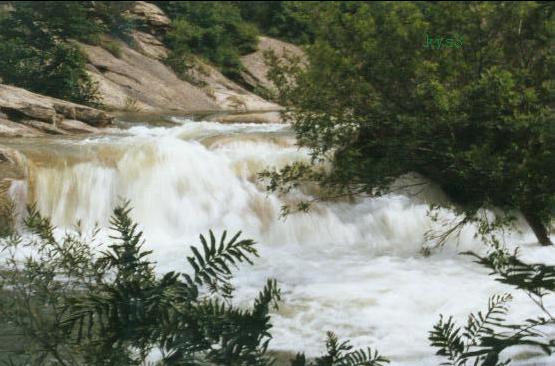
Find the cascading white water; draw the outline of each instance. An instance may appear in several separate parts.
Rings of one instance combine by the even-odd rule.
[[[44,147],[40,153],[30,152],[29,200],[35,200],[39,209],[61,228],[68,228],[79,219],[89,229],[96,223],[106,228],[111,211],[121,198],[132,201],[134,218],[141,224],[160,271],[185,269],[189,245],[197,244],[198,233],[206,233],[208,229],[238,231],[258,241],[261,257],[253,267],[242,266],[236,277],[238,303],[247,305],[268,278],[277,278],[284,296],[280,310],[273,317],[274,330],[271,348],[290,351],[305,351],[310,355],[321,354],[326,330],[334,330],[341,338],[350,338],[356,346],[372,345],[398,365],[426,365],[437,364],[433,349],[428,346],[427,333],[440,314],[451,314],[463,322],[467,313],[485,308],[489,295],[509,290],[488,277],[485,271],[457,252],[468,249],[481,250],[481,245],[473,236],[473,228],[464,229],[458,242],[451,240],[443,250],[424,258],[420,253],[425,233],[436,225],[427,215],[428,206],[420,200],[399,195],[351,202],[318,203],[309,214],[292,214],[284,220],[279,217],[283,199],[265,191],[263,184],[256,180],[257,173],[268,167],[278,167],[292,161],[307,158],[307,154],[295,146],[291,133],[285,125],[223,124],[174,119],[182,125],[175,127],[135,127],[106,136],[77,140],[64,140]],[[529,258],[555,262],[553,249],[536,247],[532,234],[527,232],[507,238],[510,243],[524,243]],[[537,310],[525,297],[515,293],[513,316],[517,319],[537,315]],[[444,217],[452,215],[444,210]]]

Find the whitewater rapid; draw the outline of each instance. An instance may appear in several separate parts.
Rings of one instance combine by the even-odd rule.
[[[78,139],[55,139],[15,146],[28,157],[29,181],[16,183],[12,190],[18,201],[35,202],[42,213],[49,216],[60,229],[67,229],[79,220],[86,229],[99,224],[107,234],[108,219],[114,206],[124,198],[132,201],[134,219],[141,225],[159,271],[188,270],[186,259],[190,245],[198,244],[198,235],[212,229],[217,233],[243,231],[244,236],[257,240],[261,256],[252,267],[242,266],[235,279],[237,304],[248,306],[268,278],[275,278],[282,288],[283,302],[273,318],[271,350],[304,351],[311,356],[324,352],[325,331],[333,330],[342,338],[349,338],[355,346],[372,346],[391,359],[393,365],[433,365],[439,363],[427,341],[428,332],[441,314],[452,315],[463,324],[469,312],[485,309],[489,295],[510,291],[514,296],[511,316],[516,320],[539,315],[537,308],[523,295],[494,281],[479,266],[457,253],[467,250],[484,251],[472,227],[465,228],[458,239],[451,239],[444,248],[426,257],[421,254],[425,233],[440,226],[429,218],[426,199],[399,194],[353,202],[317,203],[310,213],[293,214],[284,219],[279,216],[282,205],[309,196],[297,191],[285,198],[267,192],[256,174],[268,167],[280,167],[293,161],[308,159],[308,153],[297,148],[290,127],[282,124],[222,124],[211,122],[197,122],[184,118],[173,118],[174,126],[159,127],[136,124],[124,129],[115,129],[107,135]],[[523,232],[506,236],[507,246],[521,245],[528,260],[555,263],[555,249],[538,247],[532,234],[523,225]],[[443,218],[453,218],[450,212],[442,211]],[[545,365],[555,361],[544,358]]]

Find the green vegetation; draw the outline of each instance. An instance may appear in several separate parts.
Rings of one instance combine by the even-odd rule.
[[[88,42],[95,41],[102,30],[101,25],[96,22],[89,14],[88,10],[81,2],[59,1],[46,1],[40,6],[31,2],[15,2],[12,4],[14,8],[2,30],[2,35],[7,36],[20,36],[26,32],[29,37],[37,38],[36,43],[45,40],[51,40],[51,38],[70,39],[75,39]]]
[[[167,42],[172,51],[167,60],[177,73],[186,79],[191,56],[200,55],[218,67],[223,74],[240,82],[243,68],[240,57],[256,50],[258,33],[264,34],[300,44],[310,43],[313,39],[313,23],[317,18],[316,11],[325,5],[318,2],[294,1],[255,1],[251,2],[237,1],[159,1],[155,3],[162,8],[172,20],[172,27],[167,36]]]
[[[297,44],[308,44],[312,42],[314,37],[313,27],[318,18],[317,13],[319,8],[327,6],[324,2],[298,1],[234,1],[240,9],[243,19],[256,25],[261,33]]]
[[[4,260],[0,273],[0,322],[5,340],[1,348],[0,359],[11,365],[142,365],[153,350],[160,350],[162,357],[158,365],[272,365],[273,359],[267,348],[271,339],[271,310],[277,308],[282,295],[275,281],[269,279],[248,310],[231,305],[234,289],[231,283],[233,272],[242,263],[251,263],[258,255],[254,241],[240,238],[240,232],[230,238],[224,233],[219,239],[210,231],[208,236],[200,236],[201,246],[191,248],[192,255],[187,258],[191,273],[170,272],[158,275],[149,256],[152,252],[143,249],[144,242],[142,233],[131,219],[128,204],[115,207],[112,219],[113,243],[106,248],[99,248],[98,231],[66,233],[60,240],[55,238],[52,223],[31,206],[24,222],[27,233],[26,239],[16,235],[0,242]],[[447,358],[444,365],[500,366],[509,364],[510,360],[502,360],[500,355],[505,349],[524,345],[537,347],[550,355],[555,349],[555,340],[550,340],[543,330],[555,324],[555,319],[544,305],[544,297],[555,294],[555,266],[540,264],[527,264],[518,259],[518,253],[509,253],[498,246],[484,257],[471,253],[479,264],[491,270],[497,280],[526,292],[542,311],[542,315],[519,324],[507,322],[509,294],[495,295],[490,298],[487,311],[469,315],[466,327],[461,328],[450,318],[441,317],[430,332],[431,346],[438,348],[437,355]],[[354,350],[348,341],[340,342],[334,333],[328,331],[325,355],[309,361],[301,352],[291,361],[291,366],[384,366],[390,362],[373,349]]]
[[[125,2],[76,2],[62,1],[28,2],[13,2],[13,10],[7,11],[0,19],[0,77],[3,83],[12,84],[39,93],[75,102],[96,105],[98,101],[96,87],[85,71],[86,58],[70,40],[75,40],[95,44],[101,41],[101,36],[106,33],[120,36],[129,30],[132,22],[125,21],[121,11],[130,5]],[[111,52],[116,50],[111,46]]]
[[[67,44],[60,44],[53,42],[49,45],[41,44],[40,49],[32,47],[22,37],[13,39],[0,41],[0,52],[3,56],[0,62],[0,73],[3,83],[14,85],[39,93],[75,102],[96,105],[97,98],[95,85],[90,79],[85,70],[86,60],[77,47]]]
[[[187,258],[191,273],[170,272],[156,276],[154,264],[148,259],[151,252],[143,249],[144,242],[142,234],[130,218],[127,204],[115,208],[111,222],[115,235],[112,244],[103,249],[97,249],[96,230],[90,237],[80,232],[66,234],[61,240],[55,239],[51,222],[33,208],[29,209],[24,226],[34,237],[25,240],[16,235],[0,243],[5,260],[0,274],[0,300],[0,325],[5,329],[1,336],[19,340],[9,350],[3,349],[0,357],[8,351],[10,365],[142,365],[153,348],[162,352],[161,365],[271,365],[272,357],[266,352],[271,336],[270,309],[277,308],[281,295],[275,280],[268,280],[250,309],[241,309],[231,305],[234,288],[231,284],[233,270],[241,263],[250,263],[258,255],[253,240],[240,239],[240,233],[228,238],[225,231],[218,240],[211,231],[208,237],[200,236],[200,247],[191,247],[192,255]],[[387,361],[375,351],[354,351],[345,343],[341,343],[330,333],[328,343],[329,354],[320,365],[382,365]]]
[[[85,18],[83,9],[76,3],[63,2],[56,5],[48,6],[30,2],[16,3],[14,10],[0,22],[0,76],[2,82],[25,88],[38,93],[82,103],[94,103],[96,99],[96,89],[85,71],[85,59],[77,47],[66,42],[61,42],[60,39],[68,37],[87,38],[93,37],[97,31],[96,25]]]
[[[274,59],[275,66],[272,77],[280,89],[280,99],[291,106],[286,116],[292,121],[300,145],[312,150],[312,164],[293,164],[278,172],[267,172],[262,176],[270,178],[269,190],[287,190],[301,181],[315,181],[324,189],[324,196],[357,195],[379,195],[385,193],[397,178],[410,172],[417,172],[438,184],[448,195],[463,219],[458,225],[477,220],[482,221],[481,209],[495,207],[505,211],[486,231],[509,222],[516,211],[522,212],[542,245],[551,244],[547,229],[554,215],[555,201],[555,115],[553,110],[555,91],[555,59],[553,44],[555,25],[554,4],[542,2],[479,2],[475,3],[435,2],[333,2],[320,10],[315,43],[306,50],[310,66],[304,68],[297,59],[284,62]],[[424,46],[427,35],[435,37],[458,34],[465,42],[461,48],[430,49]],[[330,162],[329,170],[319,169],[321,162]],[[307,203],[301,203],[298,208],[305,209]]]
[[[129,35],[132,30],[142,25],[140,21],[131,17],[126,16],[126,14],[134,4],[130,1],[98,1],[94,3],[92,8],[89,8],[89,12],[101,29],[102,33],[119,38],[125,41],[130,41]]]
[[[167,61],[180,73],[186,72],[185,64],[188,56],[192,54],[201,55],[221,69],[222,73],[234,79],[239,79],[242,68],[240,56],[256,50],[258,32],[255,27],[242,19],[239,8],[230,2],[185,1],[181,2],[157,2],[165,10],[172,19],[172,27],[166,36],[172,52]]]
[[[327,354],[321,357],[316,358],[314,362],[307,362],[305,355],[301,353],[296,355],[295,359],[291,359],[291,366],[331,366],[338,365],[353,366],[357,365],[364,366],[382,366],[388,364],[389,360],[380,355],[377,351],[373,351],[369,348],[366,350],[357,350],[353,351],[349,341],[340,342],[336,335],[332,332],[328,332],[326,344]]]
[[[262,173],[270,190],[285,192],[311,181],[319,185],[322,198],[385,195],[399,177],[415,172],[438,184],[451,200],[460,219],[447,235],[469,222],[479,222],[479,234],[490,237],[490,252],[485,256],[467,252],[498,281],[524,292],[538,307],[540,315],[517,323],[508,320],[510,293],[491,296],[486,311],[470,314],[464,326],[443,315],[429,332],[429,341],[447,366],[500,366],[510,364],[502,352],[515,347],[533,346],[550,355],[555,349],[555,339],[543,330],[555,326],[555,318],[543,299],[555,294],[555,266],[522,262],[517,252],[507,253],[492,234],[495,229],[512,223],[515,212],[521,212],[543,246],[551,244],[548,230],[555,213],[555,99],[554,60],[555,4],[546,2],[283,2],[186,2],[156,2],[170,14],[173,24],[166,37],[173,51],[167,61],[180,73],[186,73],[190,55],[200,55],[221,68],[231,78],[241,77],[240,56],[255,50],[258,31],[307,46],[307,62],[291,57],[287,62],[268,55],[274,67],[271,76],[279,90],[280,101],[289,107],[285,114],[294,127],[299,144],[311,151],[312,161]],[[190,272],[158,274],[136,223],[131,220],[128,204],[115,208],[111,223],[115,235],[110,246],[98,249],[97,233],[71,232],[57,240],[51,222],[31,207],[25,220],[25,237],[18,236],[10,219],[0,221],[0,235],[12,235],[0,242],[0,327],[10,342],[3,342],[0,359],[11,365],[142,365],[155,349],[162,353],[159,365],[271,365],[271,312],[278,307],[282,295],[275,280],[269,280],[248,309],[233,306],[233,271],[242,263],[251,263],[258,255],[254,241],[234,236],[203,235],[187,259]],[[85,71],[85,58],[71,40],[101,44],[117,56],[121,50],[104,35],[124,38],[134,24],[124,17],[127,2],[22,2],[0,12],[0,75],[2,81],[44,94],[83,103],[96,104],[96,89]],[[389,361],[374,350],[356,350],[330,332],[326,341],[327,354],[310,361],[302,352],[290,361],[292,366],[383,366]],[[459,48],[451,45],[429,47],[428,39],[463,39]],[[483,210],[495,208],[505,212],[492,223],[484,219]],[[0,217],[4,217],[13,208],[7,203],[0,207]],[[125,107],[136,109],[136,101],[128,100]],[[301,201],[297,208],[303,210],[310,206]]]
[[[497,281],[507,284],[525,292],[541,311],[541,315],[527,320],[521,324],[515,324],[507,321],[508,303],[512,298],[510,294],[494,295],[489,299],[487,311],[469,315],[466,326],[462,328],[455,323],[451,317],[446,319],[441,317],[430,332],[429,339],[434,347],[438,348],[437,355],[447,358],[445,365],[461,366],[470,365],[495,366],[509,365],[511,359],[501,360],[500,353],[506,349],[512,347],[525,345],[537,347],[550,355],[555,349],[555,340],[546,335],[544,331],[546,327],[555,325],[555,318],[544,304],[544,297],[555,294],[555,266],[540,264],[528,264],[518,259],[518,250],[511,254],[496,244],[493,249],[488,255],[483,257],[470,252],[464,254],[473,256],[479,264],[489,269]]]

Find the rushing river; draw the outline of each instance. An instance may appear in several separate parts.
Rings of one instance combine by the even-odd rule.
[[[160,271],[188,269],[186,260],[190,245],[197,244],[199,233],[243,230],[245,237],[256,239],[261,256],[252,267],[242,266],[236,277],[237,303],[247,306],[268,278],[276,278],[282,288],[283,302],[273,318],[272,350],[303,351],[315,356],[324,351],[325,332],[332,329],[342,338],[350,338],[355,346],[371,345],[390,358],[393,365],[436,365],[438,361],[427,339],[428,332],[441,314],[451,314],[463,324],[469,312],[485,309],[489,295],[512,290],[492,280],[483,269],[458,253],[464,250],[484,250],[471,226],[463,230],[459,238],[450,240],[443,249],[426,256],[421,255],[425,232],[440,226],[427,216],[428,201],[441,198],[433,189],[417,197],[400,194],[354,202],[318,203],[309,214],[299,213],[280,219],[280,211],[285,199],[266,192],[263,183],[257,180],[257,173],[268,167],[279,167],[289,162],[307,158],[307,152],[297,149],[291,129],[284,124],[220,124],[173,117],[174,125],[129,124],[103,135],[83,138],[50,138],[1,141],[24,152],[29,169],[29,181],[13,183],[12,192],[20,204],[35,201],[42,212],[50,216],[59,228],[69,228],[78,220],[91,229],[96,222],[105,228],[112,209],[121,198],[132,200],[134,218],[141,224]],[[520,245],[528,260],[555,263],[555,249],[538,247],[532,234],[522,225],[523,232],[506,237],[507,245]],[[516,321],[540,314],[527,297],[513,290],[512,316]],[[543,357],[539,363],[524,362],[531,352],[521,349],[514,364],[551,365],[555,360]],[[304,197],[299,191],[286,198],[288,203]],[[448,212],[441,212],[444,219],[453,216]]]

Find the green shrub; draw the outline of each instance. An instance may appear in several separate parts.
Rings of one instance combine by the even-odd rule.
[[[96,40],[100,31],[96,23],[86,16],[87,12],[77,3],[65,2],[51,2],[57,4],[42,4],[29,2],[14,3],[14,9],[0,24],[0,76],[4,83],[15,85],[35,92],[84,104],[98,105],[96,85],[92,82],[85,69],[86,59],[77,47],[65,41],[66,38],[73,38],[91,40]]]
[[[229,2],[207,2],[203,1],[195,2],[185,1],[183,2],[172,2],[163,6],[173,19],[171,29],[167,35],[167,40],[173,53],[168,57],[172,65],[177,66],[180,60],[186,59],[188,54],[196,54],[201,55],[219,67],[225,75],[235,79],[239,78],[242,67],[240,56],[256,50],[257,40],[256,28],[242,19],[238,8]]]
[[[137,28],[140,24],[137,20],[126,15],[126,14],[130,9],[134,5],[132,1],[95,1],[92,6],[90,12],[96,22],[102,26],[102,32],[121,39],[127,42],[130,42],[130,34],[133,29]]]
[[[100,34],[104,31],[104,26],[93,17],[91,11],[82,2],[60,1],[46,1],[39,3],[28,1],[12,2],[14,8],[6,20],[6,26],[2,27],[2,35],[7,38],[15,36],[21,36],[23,30],[30,39],[29,42],[35,41],[35,46],[41,41],[42,37],[51,37],[63,39],[75,39],[87,42],[95,42]]]
[[[4,28],[2,34],[8,37],[19,34],[21,24],[27,28],[29,37],[44,34],[60,39],[73,39],[94,44],[98,42],[101,35],[106,33],[119,37],[126,37],[135,26],[135,22],[130,18],[125,16],[125,12],[132,6],[132,2],[118,1],[85,2],[67,1],[43,1],[39,3],[30,1],[13,2],[14,11],[9,12],[9,17],[13,20],[9,23],[12,28]]]
[[[310,44],[314,39],[313,23],[319,19],[316,14],[319,8],[327,5],[322,2],[298,1],[237,1],[243,19],[256,25],[261,33],[297,44]]]
[[[124,11],[132,6],[132,2],[81,2],[59,1],[33,2],[13,2],[13,10],[5,13],[0,18],[0,78],[6,83],[28,89],[35,92],[80,103],[99,106],[97,88],[85,71],[86,58],[69,40],[76,40],[93,44],[101,44],[118,58],[122,53],[116,43],[104,41],[106,33],[125,39],[134,26],[134,22],[126,17]]]
[[[85,71],[86,60],[78,48],[69,44],[53,42],[45,43],[40,49],[28,44],[26,39],[20,38],[0,39],[0,53],[2,57],[0,61],[0,76],[4,83],[21,87],[42,94],[79,103],[98,105],[98,99],[96,86]]]

